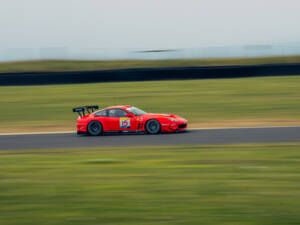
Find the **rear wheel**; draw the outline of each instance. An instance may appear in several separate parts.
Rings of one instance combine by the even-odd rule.
[[[158,134],[160,132],[161,128],[160,123],[156,120],[153,119],[149,120],[146,124],[146,129],[147,133],[152,134]]]
[[[98,135],[102,134],[102,126],[100,122],[96,121],[92,121],[88,124],[87,128],[88,134],[92,136],[100,136]]]

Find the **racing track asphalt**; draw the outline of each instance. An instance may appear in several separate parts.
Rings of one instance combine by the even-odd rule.
[[[130,134],[107,135],[94,137],[88,136],[78,136],[74,133],[59,133],[39,134],[7,135],[0,135],[0,150],[21,150],[42,149],[65,148],[105,147],[106,146],[140,146],[163,145],[199,145],[222,144],[255,143],[261,143],[300,142],[300,127],[262,127],[260,128],[235,128],[213,129],[205,129],[189,130],[183,133],[167,134],[154,135]]]

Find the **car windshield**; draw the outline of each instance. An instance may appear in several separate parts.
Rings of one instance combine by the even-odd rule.
[[[142,110],[135,107],[130,107],[126,109],[135,115],[138,116],[146,114],[148,114]]]

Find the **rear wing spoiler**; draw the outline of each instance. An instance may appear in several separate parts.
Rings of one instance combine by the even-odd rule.
[[[80,117],[82,117],[86,115],[86,113],[89,114],[93,112],[98,109],[100,108],[97,106],[82,106],[84,107],[73,108],[73,110],[71,111],[76,112],[78,113]]]

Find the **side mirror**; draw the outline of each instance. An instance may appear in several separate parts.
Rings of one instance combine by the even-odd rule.
[[[133,117],[133,115],[128,113],[127,112],[126,117]]]

